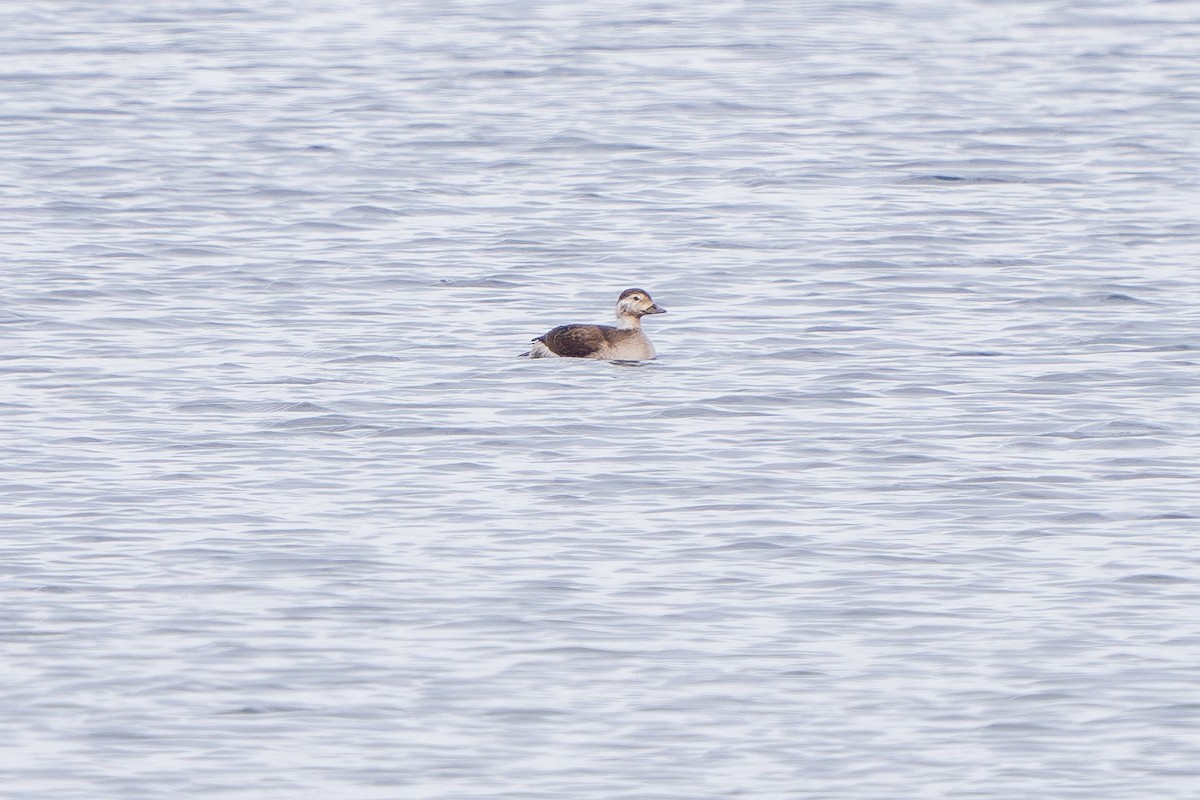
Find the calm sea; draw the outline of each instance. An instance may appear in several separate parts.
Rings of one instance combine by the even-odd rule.
[[[1200,3],[1168,0],[626,2],[50,0],[6,5],[0,78],[0,780],[5,800],[563,800],[1195,799],[1200,765]],[[606,322],[619,291],[636,285],[670,311],[646,321],[660,358],[644,365],[516,358],[533,337],[562,322]]]

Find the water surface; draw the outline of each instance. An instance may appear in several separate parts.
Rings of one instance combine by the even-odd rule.
[[[4,786],[12,800],[390,798],[1192,798],[1200,767],[1200,559],[1197,222],[1200,11],[1191,2],[647,3],[166,3],[86,4],[66,0],[5,10],[8,59],[0,77],[0,233],[5,262],[0,364]],[[516,358],[532,337],[562,322],[603,322],[628,286],[646,287],[671,313],[646,321],[661,358],[643,366]]]

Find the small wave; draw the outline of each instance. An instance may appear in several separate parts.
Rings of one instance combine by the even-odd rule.
[[[1194,583],[1194,581],[1190,579],[1172,575],[1156,573],[1140,573],[1126,576],[1118,579],[1114,582],[1121,583],[1167,585]]]
[[[930,175],[911,176],[898,181],[903,184],[944,185],[948,184],[957,185],[1004,184],[1015,184],[1028,182],[1023,178],[1004,176],[968,176],[936,174]]]

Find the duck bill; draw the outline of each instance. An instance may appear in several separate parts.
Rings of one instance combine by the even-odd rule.
[[[657,314],[666,313],[666,309],[661,307],[656,304],[654,304],[644,313],[649,314]]]

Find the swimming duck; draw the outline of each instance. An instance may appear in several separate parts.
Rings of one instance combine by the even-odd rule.
[[[621,292],[616,305],[617,326],[578,324],[559,326],[534,339],[530,352],[523,354],[533,358],[556,357],[587,358],[609,360],[647,360],[655,358],[655,349],[641,330],[641,319],[644,315],[665,313],[665,309],[659,307],[645,290],[633,288]]]

